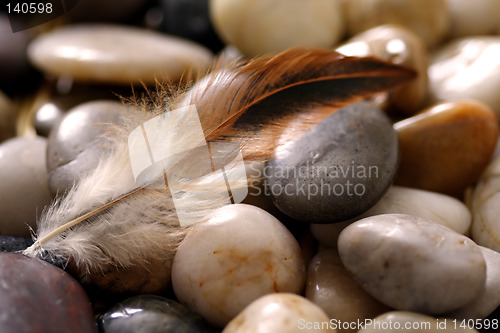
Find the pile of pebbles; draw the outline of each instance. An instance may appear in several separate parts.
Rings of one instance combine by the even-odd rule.
[[[0,9],[0,293],[0,331],[5,332],[167,332],[409,332],[484,332],[500,329],[500,179],[500,159],[497,148],[500,105],[500,0],[286,0],[138,0],[118,1],[81,0],[68,14],[31,29],[12,33],[5,8]],[[247,174],[255,176],[244,203],[223,207],[209,221],[195,225],[178,249],[172,267],[172,288],[159,295],[116,295],[84,288],[68,274],[53,265],[15,253],[29,245],[38,217],[53,199],[64,195],[79,177],[95,167],[107,149],[105,137],[111,123],[118,123],[128,107],[117,96],[130,97],[132,85],[136,91],[153,90],[158,81],[178,82],[189,69],[203,74],[219,56],[225,61],[279,52],[296,46],[332,49],[349,56],[373,56],[415,69],[418,78],[387,93],[342,108],[266,162],[247,165]]]

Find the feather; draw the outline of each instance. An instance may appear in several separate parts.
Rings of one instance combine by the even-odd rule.
[[[270,158],[275,150],[304,132],[343,105],[391,88],[414,77],[413,71],[372,58],[345,57],[333,51],[292,49],[277,55],[253,59],[244,64],[216,65],[214,70],[185,93],[175,97],[169,97],[168,89],[161,86],[143,102],[135,102],[137,111],[126,110],[122,126],[114,129],[108,139],[113,151],[102,157],[97,168],[81,178],[65,196],[56,200],[43,214],[38,223],[38,233],[32,246],[24,251],[26,255],[56,262],[62,258],[70,272],[83,283],[115,292],[159,292],[168,286],[172,261],[177,246],[190,228],[180,227],[170,191],[166,189],[152,189],[149,183],[139,187],[135,182],[129,158],[128,136],[131,130],[162,113],[192,104],[196,106],[205,138],[209,141],[233,142],[241,149],[246,160],[260,160]],[[190,201],[191,192],[208,193],[215,182],[214,174],[208,172],[202,182],[185,182],[185,200]],[[183,174],[191,163],[184,158],[164,168]],[[211,207],[200,204],[193,207],[204,217]],[[165,132],[173,131],[181,123],[171,123],[164,128]],[[163,175],[157,179],[167,187],[168,183]]]

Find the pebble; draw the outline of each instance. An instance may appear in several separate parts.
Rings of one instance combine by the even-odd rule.
[[[479,246],[485,260],[487,269],[486,272],[486,280],[484,288],[474,301],[451,313],[445,315],[450,318],[454,318],[462,320],[465,319],[483,319],[490,315],[496,308],[500,306],[500,253],[485,247]]]
[[[319,307],[305,298],[297,295],[286,293],[278,293],[264,296],[256,300],[249,305],[235,318],[226,326],[222,333],[297,333],[302,332],[313,333],[334,333],[337,331],[328,329],[329,323],[329,318]]]
[[[0,142],[14,136],[15,132],[14,123],[14,107],[12,103],[8,97],[0,90]]]
[[[50,134],[51,130],[61,121],[64,116],[64,112],[59,105],[51,102],[46,102],[37,109],[35,113],[33,124],[38,135],[46,137]]]
[[[177,81],[188,71],[192,70],[196,73],[206,71],[213,61],[213,55],[208,49],[189,41],[142,29],[116,25],[94,24],[82,24],[63,27],[46,33],[39,36],[29,45],[28,54],[30,61],[43,72],[55,76],[71,77],[78,81],[84,81],[123,84],[137,83],[154,84],[155,79]]]
[[[496,0],[479,0],[474,2],[459,0],[447,0],[447,2],[451,17],[451,22],[450,37],[455,38],[469,36],[474,36],[494,34],[498,33],[500,6],[500,2]]]
[[[48,139],[47,154],[47,164],[50,190],[53,194],[67,192],[81,176],[96,168],[99,162],[99,158],[108,152],[104,135],[110,131],[110,126],[120,122],[120,118],[124,112],[125,106],[118,102],[107,100],[101,100],[83,103],[71,109],[51,132]]]
[[[3,142],[0,146],[0,178],[2,182],[0,189],[0,234],[16,236],[30,236],[30,227],[36,230],[36,220],[45,206],[51,202],[52,198],[47,184],[46,155],[46,139],[38,137],[16,137]]]
[[[69,275],[62,270],[48,263],[19,254],[5,252],[0,254],[0,314],[0,332],[67,332],[69,328],[72,333],[79,333],[96,332],[92,309],[88,298],[82,287]]]
[[[478,331],[472,328],[468,328],[460,327],[460,323],[455,323],[449,319],[443,318],[436,318],[418,313],[403,311],[391,311],[377,317],[373,320],[371,324],[359,330],[358,333],[402,333],[403,331],[406,333],[449,333],[462,332],[467,333],[478,333]],[[408,325],[412,328],[406,329],[405,325]]]
[[[390,310],[389,308],[374,298],[361,288],[353,279],[350,274],[344,267],[336,250],[328,249],[318,253],[312,260],[309,266],[307,274],[305,296],[315,304],[324,310],[330,319],[334,319],[338,322],[355,322],[358,320],[370,319]],[[357,332],[355,328],[347,329],[342,328],[336,330],[340,333],[345,332]]]
[[[277,207],[284,213],[295,219],[312,223],[328,223],[345,220],[358,215],[372,207],[385,193],[395,177],[399,156],[397,136],[385,114],[372,104],[364,102],[359,102],[340,109],[302,136],[284,151],[277,152],[275,159],[267,162],[264,171],[268,191],[272,196]]]
[[[453,195],[461,195],[466,188],[476,182],[488,163],[494,151],[498,136],[498,129],[497,118],[491,109],[485,104],[474,101],[456,101],[431,106],[415,116],[396,123],[394,127],[398,134],[401,150],[401,161],[396,184],[428,190]]]
[[[436,223],[414,216],[402,214],[385,214],[366,218],[356,222],[345,228],[339,237],[338,248],[341,259],[347,270],[352,273],[355,280],[370,294],[385,304],[395,309],[432,314],[441,314],[455,310],[471,302],[480,294],[486,280],[486,265],[480,248],[470,239]]]
[[[467,99],[474,99],[483,102],[493,109],[498,117],[500,113],[500,79],[500,56],[500,37],[492,36],[479,36],[454,40],[443,46],[433,55],[428,71],[431,102]]]
[[[0,235],[0,252],[16,252],[21,251],[25,249],[33,244],[33,240],[29,237],[16,237],[12,236]]]
[[[208,221],[196,224],[181,243],[175,256],[172,268],[172,282],[174,291],[179,301],[199,313],[213,325],[223,327],[250,303],[261,296],[277,292],[301,293],[305,279],[305,268],[298,243],[289,231],[274,217],[260,208],[243,204],[233,204],[218,209]]]
[[[222,40],[237,47],[244,54],[249,57],[270,53],[275,53],[297,46],[308,47],[331,48],[343,37],[344,25],[341,4],[339,0],[289,0],[285,2],[270,2],[266,0],[213,0],[209,2],[210,16],[216,30]]]
[[[187,333],[209,333],[214,331],[200,315],[191,311],[186,307],[175,301],[158,296],[150,295],[139,295],[127,299],[115,305],[99,317],[97,322],[101,333],[133,333],[140,332],[147,333],[152,332]]]
[[[357,56],[361,57],[372,56],[414,69],[418,76],[412,81],[394,89],[390,93],[388,102],[391,109],[394,109],[408,116],[413,114],[420,109],[427,94],[428,88],[428,81],[427,72],[429,59],[426,46],[420,37],[410,30],[401,26],[393,25],[385,25],[370,29],[355,36],[350,39],[344,44],[335,50],[347,56]]]
[[[420,36],[428,47],[435,46],[445,38],[450,27],[450,20],[446,0],[407,0],[403,1],[395,0],[349,0],[344,2],[348,32],[351,36],[366,30],[380,25],[389,24],[397,24],[408,28]]]

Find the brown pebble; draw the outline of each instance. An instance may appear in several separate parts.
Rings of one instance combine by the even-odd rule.
[[[498,122],[494,112],[483,103],[474,101],[458,101],[439,104],[428,108],[417,115],[399,122],[393,125],[399,136],[401,153],[401,162],[396,184],[454,195],[461,195],[467,187],[477,181],[491,157],[497,141],[498,133]]]

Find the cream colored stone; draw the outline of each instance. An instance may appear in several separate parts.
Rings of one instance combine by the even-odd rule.
[[[373,27],[385,24],[398,24],[407,27],[421,37],[428,47],[436,45],[445,38],[448,32],[450,23],[449,15],[446,0],[407,0],[403,1],[397,0],[348,0],[344,2],[346,13],[346,18],[349,36],[351,36]]]
[[[478,331],[472,328],[466,328],[460,327],[460,323],[454,323],[452,320],[444,318],[436,318],[418,313],[403,311],[391,311],[375,318],[371,323],[367,323],[365,327],[359,330],[358,333],[399,333],[403,332],[408,333],[451,333],[460,332],[477,333]]]
[[[305,279],[305,268],[298,243],[289,231],[274,217],[260,208],[243,204],[235,204],[221,208],[206,222],[195,225],[180,245],[174,259],[172,270],[172,280],[174,291],[179,300],[203,316],[214,325],[222,327],[253,301],[263,295],[278,292],[301,293]]]
[[[451,17],[450,37],[455,38],[469,36],[496,34],[500,16],[500,1],[496,0],[477,0],[473,1],[455,0],[447,0],[447,2]]]
[[[116,25],[92,24],[66,26],[44,34],[35,39],[28,48],[28,55],[32,63],[41,70],[51,75],[74,78],[74,80],[123,84],[138,83],[143,82],[147,84],[155,83],[155,79],[161,80],[166,79],[174,81],[179,80],[182,75],[192,69],[194,73],[206,71],[213,61],[213,54],[204,47],[189,41],[142,29]]]
[[[297,295],[286,293],[275,293],[277,294],[268,295],[261,297],[253,302],[248,306],[235,318],[228,324],[222,332],[225,333],[298,333],[302,332],[311,333],[335,333],[336,330],[330,329],[329,319],[325,313],[317,306],[303,297]]]
[[[474,99],[483,102],[493,109],[498,116],[500,116],[500,65],[500,37],[490,36],[481,36],[454,40],[439,49],[432,57],[428,72],[429,78],[429,93],[431,102],[470,99]]]
[[[234,45],[246,55],[250,57],[267,53],[276,53],[296,46],[330,48],[343,37],[344,27],[342,12],[339,0],[283,0],[279,1],[257,0],[212,0],[209,2],[211,19],[220,37],[228,43]]]
[[[420,37],[410,30],[402,26],[392,25],[385,25],[370,29],[355,36],[335,50],[349,56],[374,56],[391,62],[400,65],[412,68],[417,72],[417,77],[412,81],[401,86],[392,91],[389,98],[390,107],[409,115],[414,114],[422,105],[428,90],[428,83],[427,70],[429,61],[426,47]]]
[[[312,260],[308,269],[306,281],[306,289],[305,294],[307,298],[324,310],[329,317],[337,322],[355,322],[358,320],[370,319],[390,310],[389,308],[375,299],[365,291],[355,282],[350,274],[344,267],[336,250],[330,249],[318,253]],[[356,332],[356,328],[344,329],[341,325],[337,330],[339,332]]]
[[[395,309],[432,314],[440,314],[456,310],[474,300],[480,293],[486,280],[486,265],[481,250],[472,240],[436,223],[410,215],[398,214],[384,214],[366,218],[351,224],[339,235],[338,246],[339,254],[347,270],[352,273],[354,278],[366,291],[379,300]]]

